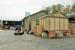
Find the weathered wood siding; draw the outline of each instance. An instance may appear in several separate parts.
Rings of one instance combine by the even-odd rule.
[[[68,24],[69,26],[68,22],[69,24],[68,19],[64,19],[64,30],[67,30],[68,28]]]
[[[44,28],[46,30],[67,30],[68,28],[68,19],[56,18],[48,17],[50,18],[46,18],[42,19],[44,21],[40,21],[42,22],[40,23],[44,23]],[[42,25],[40,24],[42,27],[43,25],[43,24]]]
[[[64,28],[64,19],[63,17],[60,21],[61,26],[60,24],[60,30],[63,30]]]
[[[23,29],[24,29],[28,31],[29,29],[30,18],[27,18],[24,20],[24,24]]]
[[[60,14],[57,14],[53,16],[46,16],[42,18],[41,17],[40,23],[41,21],[40,25],[43,26],[44,26],[44,30],[53,31],[58,31],[62,30],[60,31],[64,30],[68,30],[68,20],[69,19],[65,18],[65,16],[59,13]]]
[[[28,32],[29,26],[30,21],[31,23],[31,27],[34,27],[36,24],[35,25],[37,17],[39,19],[41,17],[45,16],[47,14],[43,11],[41,11],[39,12],[29,16],[28,17],[24,19],[24,29],[27,29]],[[32,25],[32,23],[33,23],[33,24]]]
[[[31,28],[34,29],[32,28],[36,27],[36,21],[35,20],[31,22]]]
[[[54,30],[54,26],[55,22],[54,24],[54,18],[50,18],[50,26],[49,24],[50,28],[49,30]]]
[[[56,30],[60,30],[60,22],[61,18],[55,18],[55,27],[54,25],[55,29]]]

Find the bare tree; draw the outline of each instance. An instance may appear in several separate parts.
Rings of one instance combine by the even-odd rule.
[[[71,13],[75,13],[75,2],[72,6],[72,8]]]

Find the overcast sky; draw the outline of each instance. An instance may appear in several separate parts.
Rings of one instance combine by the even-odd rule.
[[[73,0],[0,0],[0,18],[2,15],[2,18],[6,18],[6,16],[9,20],[12,16],[12,19],[16,19],[17,18],[19,21],[19,19],[20,18],[20,19],[25,16],[25,12],[29,12],[34,13],[40,10],[45,7],[50,5],[50,6],[54,4],[59,4],[60,3],[66,5],[70,4],[70,6],[73,2]],[[16,17],[19,17],[19,18],[18,18]]]

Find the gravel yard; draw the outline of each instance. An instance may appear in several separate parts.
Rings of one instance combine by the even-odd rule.
[[[0,31],[0,50],[75,50],[75,37],[65,38],[53,39],[49,39],[38,37],[31,35],[26,34],[26,33],[23,35],[17,35],[19,36],[14,35],[14,31],[10,30],[2,30],[4,31]]]

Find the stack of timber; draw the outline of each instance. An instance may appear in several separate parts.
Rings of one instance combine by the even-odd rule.
[[[55,32],[53,31],[49,31],[48,37],[50,38],[55,37]]]

